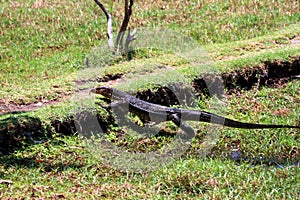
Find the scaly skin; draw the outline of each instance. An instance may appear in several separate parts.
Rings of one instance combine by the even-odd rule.
[[[91,90],[92,93],[99,94],[109,99],[116,100],[121,103],[129,105],[129,111],[137,115],[141,120],[146,121],[161,122],[168,121],[172,121],[184,131],[189,134],[194,134],[194,130],[182,121],[199,121],[222,125],[229,127],[248,129],[254,129],[277,128],[295,128],[299,129],[300,126],[284,125],[262,124],[250,123],[246,123],[237,121],[207,112],[198,110],[191,110],[176,108],[172,108],[168,107],[147,102],[134,97],[122,91],[113,88],[105,87],[99,87]]]

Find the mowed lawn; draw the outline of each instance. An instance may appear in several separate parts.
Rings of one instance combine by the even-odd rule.
[[[180,152],[180,156],[165,165],[149,156],[146,163],[149,167],[141,170],[135,162],[140,152],[150,152],[154,149],[163,149],[172,139],[177,130],[172,123],[163,125],[168,134],[147,138],[131,137],[125,128],[109,124],[107,138],[113,144],[126,148],[125,152],[132,152],[132,159],[112,164],[113,156],[91,148],[82,140],[81,135],[63,130],[64,123],[57,129],[56,123],[66,122],[74,114],[74,98],[80,89],[88,89],[97,85],[110,84],[123,90],[135,93],[165,86],[184,84],[195,87],[195,81],[204,72],[230,73],[247,79],[249,69],[271,67],[291,67],[295,73],[299,72],[300,42],[300,4],[296,1],[191,1],[139,1],[134,4],[132,17],[129,25],[131,29],[138,28],[137,41],[152,41],[143,36],[154,30],[160,30],[150,45],[154,48],[137,49],[131,60],[114,60],[107,62],[109,52],[106,39],[106,18],[94,1],[25,1],[2,1],[0,8],[0,113],[0,143],[0,195],[1,199],[232,199],[300,199],[299,179],[300,141],[299,129],[245,130],[213,126],[203,123],[190,123],[197,133],[185,151]],[[242,88],[240,84],[232,83],[234,90],[230,92],[225,83],[225,97],[220,101],[215,98],[197,96],[192,105],[182,105],[190,109],[202,109],[244,122],[299,125],[300,102],[299,79],[287,76],[282,79],[271,79],[275,82],[262,87],[256,82],[249,88]],[[102,1],[112,15],[115,35],[122,20],[123,3],[115,1]],[[181,58],[173,50],[182,46],[178,39],[187,38],[183,43],[199,54],[185,54]],[[155,49],[156,45],[173,39],[174,46]],[[41,107],[32,111],[14,112],[16,108],[34,108],[36,104]],[[201,65],[191,66],[191,59],[201,59]],[[86,63],[95,57],[93,68]],[[99,114],[105,118],[107,113],[100,109]],[[118,140],[120,132],[126,136]]]

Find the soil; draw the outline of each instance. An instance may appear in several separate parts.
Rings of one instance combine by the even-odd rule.
[[[89,93],[92,88],[85,88],[87,89],[83,89],[75,91],[71,94],[64,96],[59,99],[55,99],[47,101],[25,104],[17,104],[13,102],[11,102],[8,104],[3,101],[0,100],[0,115],[2,114],[14,112],[27,112],[32,111],[45,106],[55,105],[56,104],[66,100],[70,98],[74,95],[84,95]],[[115,81],[119,79],[124,75],[122,74],[116,74],[112,75],[108,74],[101,78],[92,79],[88,80],[81,80],[75,81],[76,85],[83,85],[89,82],[105,82],[107,86],[112,85],[114,85]]]
[[[256,66],[252,68],[245,68],[241,70],[237,70],[227,73],[223,73],[219,76],[214,74],[205,74],[200,77],[195,79],[193,83],[194,87],[198,93],[207,95],[211,96],[216,95],[220,96],[222,94],[214,93],[212,92],[217,91],[223,91],[222,88],[217,88],[213,89],[206,86],[209,85],[224,87],[227,94],[231,94],[243,90],[249,90],[254,87],[259,88],[266,86],[275,88],[282,87],[284,84],[293,79],[299,79],[300,71],[300,57],[296,57],[290,61],[286,61],[282,62],[278,61],[271,62],[267,61],[261,66]],[[219,84],[220,81],[223,84]]]
[[[243,90],[249,90],[254,87],[259,88],[263,86],[274,87],[274,88],[283,86],[284,84],[293,79],[300,79],[300,57],[296,57],[289,61],[277,61],[271,62],[267,61],[261,66],[257,66],[250,68],[245,68],[241,70],[237,70],[230,72],[220,74],[222,75],[214,74],[204,74],[199,77],[194,79],[192,86],[198,95],[204,95],[221,97],[225,87],[225,89],[227,94],[231,94]],[[169,85],[171,86],[158,88],[155,92],[148,90],[137,93],[137,97],[150,102],[168,106],[171,105],[178,105],[178,100],[176,97],[190,91],[185,88],[181,88],[175,85]],[[93,88],[87,88],[87,89],[75,91],[72,95],[65,96],[60,99],[51,100],[46,102],[41,102],[21,105],[14,103],[6,104],[0,100],[0,114],[11,112],[23,112],[32,111],[38,108],[56,104],[65,100],[75,94],[86,94]],[[96,82],[105,82],[107,86],[111,86],[124,75],[122,74],[109,75],[109,74],[104,77],[93,80],[80,80],[76,81],[76,85],[81,85],[91,81]],[[178,91],[176,92],[172,94],[172,91]],[[187,94],[188,96],[192,96],[192,94]]]
[[[222,87],[225,87],[226,94],[230,94],[244,90],[250,90],[254,87],[259,88],[263,86],[274,87],[281,87],[289,81],[293,79],[299,79],[300,71],[300,57],[296,57],[289,61],[279,62],[281,61],[266,62],[261,66],[257,66],[250,68],[245,68],[241,70],[237,70],[219,75],[211,74],[204,74],[194,80],[192,86],[196,92],[197,96],[206,95],[211,96],[215,95],[220,96],[224,95],[217,91],[224,91]],[[15,148],[20,147],[24,139],[30,139],[32,135],[36,137],[55,132],[68,135],[76,133],[76,124],[89,124],[87,123],[81,123],[80,120],[84,120],[84,122],[91,120],[97,120],[105,133],[108,129],[112,119],[104,119],[98,114],[92,113],[88,111],[84,111],[77,116],[71,117],[63,122],[57,120],[52,122],[50,127],[45,128],[40,120],[35,118],[21,117],[15,118],[11,117],[0,121],[0,155],[4,153],[10,152]],[[157,88],[155,91],[145,90],[136,94],[136,97],[150,102],[167,106],[174,105],[179,105],[180,103],[177,97],[184,100],[186,105],[191,105],[193,101],[191,99],[194,97],[193,90],[175,84],[170,86]],[[65,100],[71,97],[67,96],[59,100],[25,105],[20,105],[14,104],[6,105],[0,102],[0,114],[6,113],[25,112],[31,111],[44,106],[52,105]],[[106,85],[111,86],[121,78],[122,74],[108,76],[98,81],[106,82]],[[91,88],[87,88],[76,92],[84,94],[89,92]],[[81,80],[78,84],[86,82]],[[211,88],[206,85],[213,85]],[[74,117],[79,120],[74,120]]]

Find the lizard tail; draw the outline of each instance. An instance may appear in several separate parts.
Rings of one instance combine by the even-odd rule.
[[[211,113],[205,112],[201,112],[200,119],[200,121],[208,122],[216,124],[224,125],[224,126],[237,128],[250,129],[256,129],[275,128],[296,128],[300,129],[300,126],[284,125],[263,124],[247,123],[237,121],[222,117]]]

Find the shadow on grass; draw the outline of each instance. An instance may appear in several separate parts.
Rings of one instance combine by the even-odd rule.
[[[29,145],[36,143],[43,138],[51,136],[51,132],[49,128],[45,127],[45,126],[39,118],[34,117],[30,116],[29,112],[13,112],[0,116],[0,156],[3,155],[8,154],[16,150],[21,149]]]

